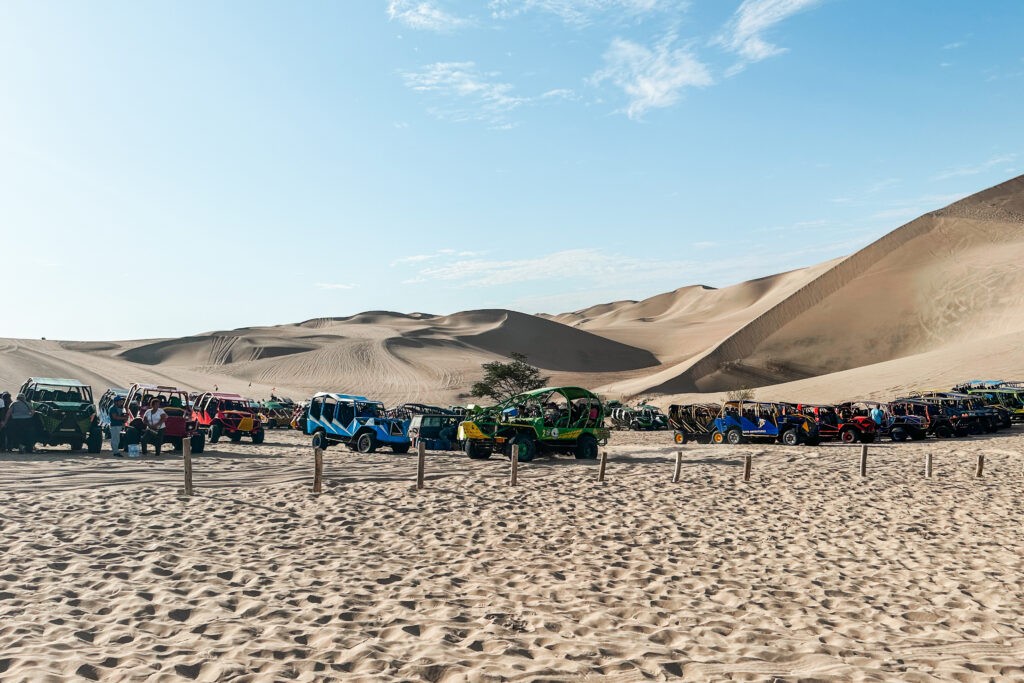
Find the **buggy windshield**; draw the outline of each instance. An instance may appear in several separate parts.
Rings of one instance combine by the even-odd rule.
[[[33,400],[42,401],[67,402],[78,403],[85,402],[92,403],[93,399],[92,394],[91,387],[84,386],[51,385],[41,384],[37,384],[32,395]]]
[[[362,418],[375,418],[382,417],[385,411],[382,403],[378,402],[364,402],[359,401],[355,402],[356,410],[356,416]]]

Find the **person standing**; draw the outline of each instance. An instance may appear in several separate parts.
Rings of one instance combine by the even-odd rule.
[[[5,391],[6,392],[0,393],[0,423],[3,423],[7,413],[7,411],[11,402],[9,393]],[[0,453],[6,452],[8,450],[7,443],[7,432],[5,428],[0,427]]]
[[[876,405],[870,412],[871,418],[876,424],[876,426],[880,427],[883,425],[884,417],[884,411],[880,407]]]
[[[142,449],[142,453],[147,453],[147,446],[150,442],[155,446],[155,455],[160,456],[163,441],[163,437],[166,425],[167,414],[161,406],[159,398],[153,398],[150,403],[150,408],[143,414],[144,431],[141,442]]]
[[[110,435],[111,449],[114,456],[121,457],[120,446],[120,439],[124,427],[125,417],[125,411],[123,407],[124,398],[119,396],[114,399],[114,402],[108,413],[110,423],[109,427],[110,431]]]
[[[35,412],[31,405],[26,401],[24,395],[19,393],[8,409],[0,429],[6,429],[9,445],[17,444],[20,453],[31,453],[34,446],[34,422]]]

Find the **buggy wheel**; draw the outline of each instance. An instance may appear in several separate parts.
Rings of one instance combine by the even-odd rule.
[[[843,443],[851,444],[857,442],[859,437],[864,437],[855,428],[848,428],[840,432],[840,438]]]
[[[210,436],[209,440],[212,445],[218,442],[223,432],[223,426],[219,423],[213,423],[210,428],[209,432]]]
[[[796,446],[799,442],[799,437],[796,429],[788,429],[781,434],[780,439],[781,443],[788,446]]]
[[[83,446],[83,441],[79,439],[73,440],[69,442],[70,447],[71,451],[77,452],[82,450]]]
[[[875,434],[867,434],[861,433],[860,437],[861,443],[873,443],[875,440]]]
[[[374,434],[370,432],[364,432],[357,437],[356,444],[356,450],[361,453],[367,454],[375,451],[377,447],[377,443]]]
[[[277,428],[278,426],[276,419],[272,418],[268,420],[267,428],[273,430]]]
[[[906,430],[902,428],[898,427],[892,430],[890,435],[893,442],[902,442],[907,440],[908,434]]]
[[[578,438],[575,450],[575,455],[576,459],[592,460],[598,458],[598,445],[597,440],[592,434],[584,433]]]
[[[412,443],[405,443],[403,444],[394,444],[390,446],[394,454],[404,454],[409,452]]]
[[[729,428],[725,435],[725,440],[731,445],[741,445],[744,441],[742,433],[738,428]]]
[[[910,438],[915,441],[922,440],[926,439],[927,433],[922,430],[917,430],[909,433]]]
[[[509,458],[511,458],[511,446],[518,446],[518,462],[529,462],[533,460],[537,453],[537,446],[535,440],[530,436],[523,434],[518,434],[509,441]]]
[[[674,436],[674,440],[676,444],[686,444],[687,440],[686,434],[682,432],[676,432]]]
[[[710,438],[710,443],[715,444],[723,444],[725,440],[724,436],[721,432],[715,431]]]
[[[194,454],[200,454],[204,452],[206,439],[205,434],[201,431],[200,431],[190,437],[191,452]]]
[[[327,440],[323,431],[317,431],[312,435],[312,439],[311,446],[314,448],[325,449],[329,446]]]
[[[258,430],[251,433],[252,443],[258,445],[263,443],[265,438],[265,430]]]
[[[483,445],[471,440],[467,440],[465,444],[465,452],[469,459],[480,460],[489,459],[491,455],[491,450]]]
[[[238,432],[234,432],[229,434],[229,438],[231,442],[236,444],[240,442],[242,438],[242,434]]]

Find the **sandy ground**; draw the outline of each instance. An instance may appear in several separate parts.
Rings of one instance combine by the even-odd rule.
[[[831,445],[816,448],[683,446],[682,481],[670,484],[676,448],[666,434],[614,434],[605,484],[596,483],[597,464],[561,458],[521,465],[519,488],[507,487],[507,460],[472,462],[457,455],[429,454],[426,490],[414,490],[416,457],[328,450],[325,494],[311,495],[312,455],[299,434],[278,431],[263,446],[220,444],[195,460],[196,498],[180,498],[181,462],[178,456],[132,460],[52,453],[1,457],[0,680],[505,680],[650,679],[974,681],[1024,679],[1024,531],[1021,527],[1024,433],[871,447],[867,479],[858,477],[859,448]],[[751,482],[740,480],[744,453],[755,453]],[[921,476],[927,452],[935,456],[935,478]],[[984,478],[973,478],[978,453],[986,454]]]

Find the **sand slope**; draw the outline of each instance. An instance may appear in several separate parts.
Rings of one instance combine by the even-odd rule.
[[[1024,330],[1024,207],[1024,175],[914,220],[848,257],[719,289],[691,285],[644,300],[607,303],[560,315],[532,315],[504,310],[467,311],[445,316],[374,311],[347,317],[319,318],[295,324],[217,331],[176,339],[111,342],[0,341],[0,387],[13,390],[30,374],[77,377],[100,389],[139,380],[180,384],[193,389],[219,388],[263,397],[273,389],[300,397],[325,388],[363,394],[390,401],[466,402],[468,388],[480,375],[480,364],[521,352],[559,383],[583,384],[614,398],[652,396],[665,403],[677,396],[720,392],[735,387],[765,387],[760,395],[819,401],[869,394],[882,395],[927,381],[943,386],[960,379],[982,376],[1024,377],[1024,362],[1013,344]]]

